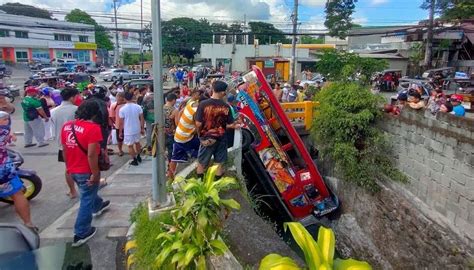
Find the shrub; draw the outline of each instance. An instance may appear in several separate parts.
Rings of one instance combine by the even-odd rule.
[[[219,237],[222,227],[221,210],[239,209],[240,205],[234,199],[221,199],[218,193],[236,184],[236,179],[225,177],[215,181],[216,166],[209,168],[203,181],[198,179],[178,180],[184,182],[182,194],[183,201],[179,201],[175,209],[150,219],[145,211],[135,212],[134,216],[137,221],[135,236],[137,247],[135,255],[135,260],[139,269],[206,269],[206,257],[210,255],[222,255],[227,249],[226,245]]]
[[[295,222],[284,223],[285,227],[285,230],[289,228],[292,235],[296,242],[303,252],[305,258],[306,266],[311,270],[328,270],[332,269],[337,270],[371,270],[372,268],[367,262],[359,261],[352,259],[343,260],[338,258],[334,259],[335,247],[335,236],[333,230],[321,226],[319,229],[317,242],[315,241],[311,235],[302,224]],[[292,270],[300,270],[297,264],[290,257],[283,257],[277,254],[269,254],[261,261],[259,270],[275,270],[279,269]]]
[[[317,144],[323,159],[328,158],[335,162],[336,173],[344,179],[352,182],[371,191],[379,190],[376,180],[385,176],[395,180],[406,181],[407,177],[393,167],[389,144],[382,131],[378,129],[374,122],[383,115],[379,107],[383,102],[383,98],[372,94],[369,90],[357,83],[351,82],[334,82],[325,87],[316,95],[315,100],[320,103],[318,112],[315,116],[311,132]]]

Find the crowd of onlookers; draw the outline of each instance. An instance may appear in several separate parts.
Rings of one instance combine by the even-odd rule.
[[[388,104],[384,106],[384,111],[393,115],[399,115],[401,111],[406,107],[409,107],[416,110],[428,110],[431,114],[435,115],[440,112],[443,113],[450,113],[456,116],[464,117],[466,113],[464,106],[462,104],[463,100],[463,96],[456,94],[446,95],[441,88],[438,87],[433,90],[426,101],[422,97],[424,91],[421,86],[415,86],[411,89],[398,92],[397,99],[394,105]]]
[[[25,130],[25,148],[48,146],[48,140],[56,140],[58,147],[58,162],[65,162],[65,178],[68,188],[67,195],[72,199],[80,195],[80,205],[74,228],[74,237],[73,246],[82,245],[97,232],[91,225],[92,218],[101,214],[110,207],[110,202],[101,198],[98,194],[99,187],[103,184],[100,171],[108,170],[111,165],[109,155],[113,154],[124,155],[123,145],[127,146],[131,161],[129,166],[138,166],[142,161],[142,153],[147,152],[151,154],[152,146],[157,144],[152,141],[155,120],[154,93],[153,85],[129,86],[117,81],[109,87],[91,84],[81,92],[72,83],[59,91],[61,100],[57,102],[51,97],[51,93],[57,90],[47,86],[41,88],[30,86],[26,88],[24,97],[21,103]],[[178,163],[186,162],[192,157],[198,160],[197,174],[201,178],[212,159],[218,167],[217,178],[224,174],[223,165],[227,158],[227,148],[231,141],[230,131],[240,127],[235,107],[235,96],[231,95],[227,96],[227,84],[222,81],[200,81],[200,85],[192,88],[185,82],[170,90],[164,97],[166,101],[163,108],[164,118],[165,145],[168,159],[167,175],[172,181]],[[26,225],[36,230],[31,221],[28,204],[21,190],[22,185],[14,171],[6,171],[2,169],[0,173],[0,197],[9,196],[13,198],[17,212]],[[15,109],[3,104],[0,97],[0,163],[4,169],[9,162],[5,147],[15,139],[11,134],[11,123],[10,114]],[[118,153],[108,147],[111,143],[117,143]],[[146,136],[146,147],[142,149],[141,139]]]

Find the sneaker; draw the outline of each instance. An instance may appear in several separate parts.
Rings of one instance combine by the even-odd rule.
[[[95,213],[93,213],[93,217],[97,217],[99,216],[105,211],[109,208],[110,208],[110,204],[111,205],[109,200],[103,202],[101,208]]]
[[[47,143],[42,143],[38,145],[39,148],[44,147],[50,145]]]
[[[35,144],[37,143],[30,143],[32,144],[27,144],[23,147],[28,148],[29,148],[37,145]]]
[[[96,234],[97,230],[95,227],[91,227],[91,229],[87,236],[83,237],[78,237],[76,234],[74,237],[73,244],[72,242],[72,247],[78,247],[82,245],[88,241],[90,239]]]
[[[138,166],[139,164],[136,158],[134,160],[133,158],[133,162],[132,160],[129,164],[133,166]]]
[[[140,155],[136,155],[138,156],[136,158],[139,163],[143,162],[142,161],[142,159]]]

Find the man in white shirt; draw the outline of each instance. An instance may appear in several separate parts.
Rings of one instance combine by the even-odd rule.
[[[144,124],[144,120],[143,111],[141,107],[133,102],[133,93],[127,92],[125,94],[126,103],[119,111],[120,125],[120,136],[123,136],[124,144],[128,146],[129,153],[133,160],[129,164],[133,166],[137,166],[142,160],[140,156],[141,148],[140,140],[141,136],[145,134]]]
[[[78,89],[72,88],[67,88],[61,91],[62,103],[57,107],[51,110],[51,121],[55,137],[58,143],[59,148],[58,153],[58,162],[64,162],[62,151],[61,136],[61,131],[64,124],[65,123],[74,119],[75,119],[75,113],[78,107],[73,104],[74,101],[79,93]],[[66,182],[69,188],[69,192],[66,194],[72,199],[77,198],[77,193],[74,182],[71,176],[65,171]]]

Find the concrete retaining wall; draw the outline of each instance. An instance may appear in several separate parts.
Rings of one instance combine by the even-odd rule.
[[[387,115],[381,123],[382,128],[390,135],[398,168],[408,176],[410,181],[402,191],[410,192],[423,202],[432,210],[439,214],[441,218],[459,235],[467,242],[474,243],[474,119],[461,118],[448,114],[438,114],[436,118],[423,112],[406,109],[399,117],[395,117]]]

